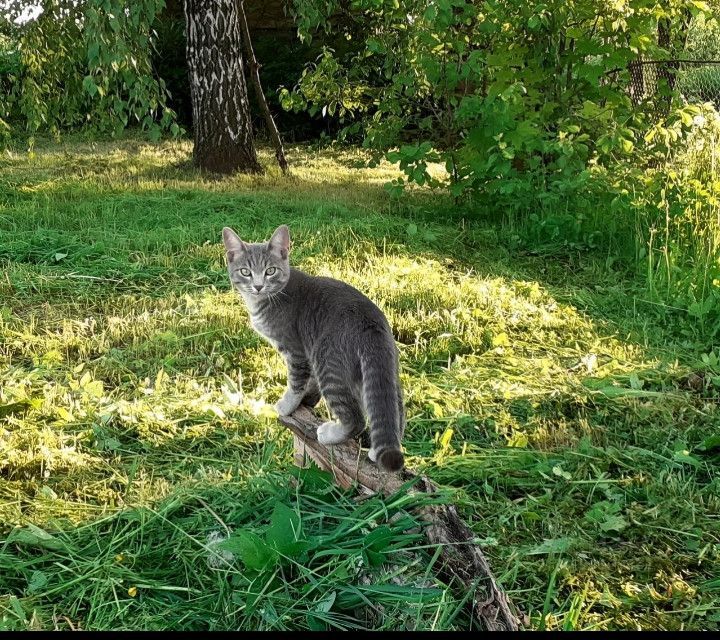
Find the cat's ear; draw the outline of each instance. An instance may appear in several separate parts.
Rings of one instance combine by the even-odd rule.
[[[246,251],[246,245],[234,231],[230,227],[225,227],[223,230],[223,241],[225,248],[228,262],[233,262],[239,254]]]
[[[270,250],[276,253],[284,260],[288,257],[290,246],[290,239],[289,230],[286,225],[281,225],[276,229],[268,243]]]

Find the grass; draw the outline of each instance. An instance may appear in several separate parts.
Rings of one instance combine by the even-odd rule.
[[[221,227],[231,225],[249,240],[265,239],[278,223],[290,224],[295,264],[310,272],[340,277],[362,289],[385,310],[399,343],[409,421],[405,444],[409,462],[439,482],[473,528],[499,579],[531,629],[717,629],[720,625],[720,409],[720,353],[699,340],[690,320],[647,300],[641,282],[590,251],[541,256],[514,250],[502,225],[479,222],[471,208],[418,189],[401,201],[390,200],[380,185],[395,175],[391,166],[360,170],[362,152],[290,149],[294,177],[286,181],[271,168],[264,177],[203,178],[190,167],[188,143],[148,144],[131,139],[108,143],[39,144],[34,155],[7,151],[0,163],[0,629],[354,629],[467,629],[466,595],[437,575],[437,550],[426,546],[413,515],[414,500],[402,494],[359,502],[318,471],[295,472],[290,441],[270,410],[286,383],[281,358],[250,329],[242,303],[230,292],[220,244]]]

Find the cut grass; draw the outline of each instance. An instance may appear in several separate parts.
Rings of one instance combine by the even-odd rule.
[[[479,537],[500,580],[534,629],[716,629],[720,623],[720,480],[718,476],[720,353],[695,342],[692,326],[645,302],[637,283],[588,254],[554,259],[513,254],[503,240],[503,227],[479,223],[471,211],[419,189],[400,202],[388,199],[380,185],[394,174],[391,167],[358,170],[361,151],[290,150],[295,176],[287,181],[270,169],[267,176],[208,180],[189,167],[187,143],[149,145],[132,139],[119,142],[38,146],[35,157],[10,152],[0,160],[0,530],[0,624],[6,628],[167,629],[283,628],[468,628],[462,597],[434,574],[434,552],[419,540],[404,496],[358,504],[317,475],[297,484],[292,472],[290,440],[270,410],[286,382],[281,358],[250,330],[243,304],[230,292],[219,239],[222,226],[231,225],[250,241],[265,238],[280,222],[291,225],[294,263],[309,272],[339,277],[362,289],[386,311],[400,346],[409,420],[405,445],[411,463],[448,488]],[[293,510],[304,534],[301,553],[254,568],[237,537],[267,536],[278,502]],[[210,536],[228,533],[234,534],[236,558],[217,567]],[[370,549],[367,535],[379,529],[383,544]]]

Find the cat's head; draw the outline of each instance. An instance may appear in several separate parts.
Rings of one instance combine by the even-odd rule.
[[[289,229],[285,224],[277,228],[268,242],[260,243],[246,243],[229,227],[223,228],[223,241],[225,247],[229,274],[233,286],[244,295],[258,298],[272,295],[281,291],[286,285],[290,275],[289,254],[290,242]]]

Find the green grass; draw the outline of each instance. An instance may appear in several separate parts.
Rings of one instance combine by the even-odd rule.
[[[389,200],[381,184],[395,175],[391,166],[359,170],[362,152],[290,149],[294,178],[284,180],[272,168],[265,177],[203,178],[190,168],[188,143],[149,144],[132,139],[111,143],[46,143],[33,155],[8,151],[0,160],[0,629],[297,629],[301,628],[460,629],[469,627],[463,592],[439,578],[436,551],[425,543],[412,514],[416,500],[403,495],[359,501],[316,471],[298,475],[292,468],[291,440],[270,409],[286,383],[281,358],[250,329],[242,302],[230,292],[220,242],[221,227],[231,225],[249,240],[261,240],[282,222],[292,228],[294,264],[310,272],[341,277],[367,293],[387,314],[399,343],[408,416],[407,461],[444,486],[476,533],[500,581],[532,629],[717,629],[720,625],[720,409],[720,352],[703,345],[687,318],[646,299],[642,283],[592,253],[520,255],[507,240],[504,226],[479,222],[472,209],[418,189],[401,201]]]

